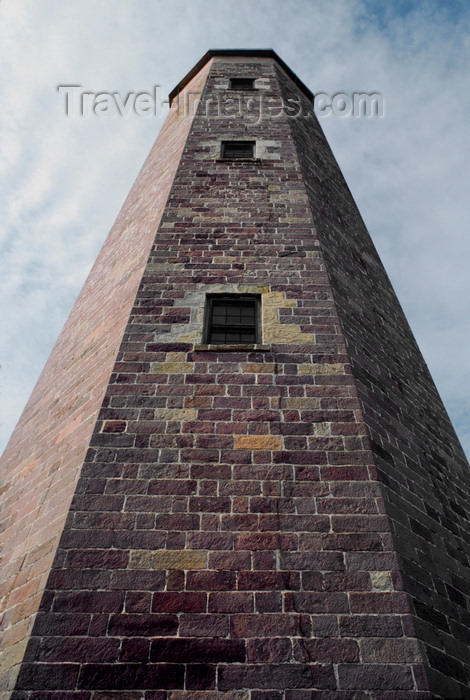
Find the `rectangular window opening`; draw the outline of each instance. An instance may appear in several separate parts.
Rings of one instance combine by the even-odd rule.
[[[255,344],[260,342],[260,301],[258,297],[242,295],[227,295],[223,296],[208,296],[206,306],[206,317],[204,342],[208,344],[220,344],[224,345],[239,344]]]
[[[230,78],[230,89],[235,90],[251,90],[255,89],[254,84],[254,78],[238,77],[240,78]]]
[[[222,141],[221,154],[221,158],[229,160],[238,160],[253,159],[255,154],[255,141]]]

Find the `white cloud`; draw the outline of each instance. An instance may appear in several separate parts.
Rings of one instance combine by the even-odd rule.
[[[2,446],[10,433],[90,267],[160,127],[161,120],[138,118],[66,118],[63,98],[56,85],[77,83],[93,91],[141,91],[160,83],[167,93],[210,47],[273,48],[313,91],[335,92],[376,91],[384,94],[386,111],[384,119],[327,118],[321,122],[399,296],[462,441],[470,452],[470,435],[468,430],[470,370],[466,356],[470,338],[468,261],[470,250],[467,198],[469,176],[468,149],[470,14],[465,4],[454,3],[452,12],[436,1],[419,3],[405,15],[397,9],[403,5],[360,0],[225,0],[178,0],[132,1],[83,0],[79,4],[52,0],[15,2],[7,0],[0,4],[0,68],[4,90],[0,107],[0,198],[4,214],[0,222],[0,293],[2,320],[0,391]]]

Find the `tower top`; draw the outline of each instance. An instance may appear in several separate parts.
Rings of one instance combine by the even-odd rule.
[[[169,94],[170,105],[176,96],[203,67],[208,61],[215,57],[223,56],[234,57],[238,56],[242,57],[265,58],[269,58],[274,59],[297,86],[311,100],[313,100],[313,94],[306,86],[281,58],[277,54],[273,49],[212,49],[207,51],[204,55]]]

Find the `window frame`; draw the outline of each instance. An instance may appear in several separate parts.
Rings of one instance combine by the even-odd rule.
[[[203,338],[202,342],[207,345],[233,346],[240,345],[256,345],[262,343],[261,310],[261,295],[251,294],[242,294],[221,293],[217,294],[206,294],[204,317],[203,334]],[[213,301],[241,301],[239,302],[248,301],[253,302],[255,311],[254,320],[254,340],[249,342],[238,341],[227,342],[221,341],[211,342],[211,333],[213,328],[212,317]]]
[[[240,139],[238,140],[222,140],[221,142],[220,159],[227,161],[251,161],[256,160],[256,140],[250,139]],[[227,147],[233,147],[234,144],[250,144],[252,148],[252,155],[250,156],[245,155],[238,157],[231,155],[227,155],[226,152]]]
[[[229,79],[229,89],[232,90],[244,91],[247,90],[255,90],[256,88],[254,84],[256,79],[251,77],[238,76],[234,76]],[[242,82],[250,81],[250,87],[237,85],[235,84],[237,81]]]

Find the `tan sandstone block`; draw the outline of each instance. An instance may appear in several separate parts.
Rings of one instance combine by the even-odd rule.
[[[316,410],[320,408],[320,399],[313,397],[304,398],[302,397],[287,397],[282,399],[282,409]]]
[[[287,299],[284,292],[270,292],[263,295],[263,307],[285,308],[294,307],[296,306],[296,299]]]
[[[371,571],[370,575],[372,586],[374,590],[384,591],[388,591],[393,590],[393,585],[390,572],[380,571]]]
[[[130,553],[129,564],[129,568],[134,569],[153,569],[153,550],[132,550]]]
[[[270,324],[265,327],[263,334],[263,340],[267,343],[300,343],[315,342],[315,334],[303,333],[298,326],[285,324]]]
[[[282,449],[282,444],[280,436],[269,436],[257,435],[249,436],[237,435],[235,438],[235,449],[260,450],[278,450]]]
[[[265,328],[271,325],[279,325],[279,309],[274,307],[263,308],[263,327]]]
[[[263,294],[263,298],[264,300],[264,295],[269,293],[269,286],[260,284],[240,284],[236,286],[239,293],[254,293]]]
[[[292,202],[301,202],[308,203],[308,199],[305,193],[298,191],[292,191],[287,194],[270,194],[270,202],[283,202],[287,201]]]
[[[185,362],[187,353],[185,352],[168,352],[166,356],[166,361],[169,362]]]
[[[317,422],[319,423],[314,423],[312,424],[315,436],[330,436],[331,434],[331,423],[327,422]]]
[[[298,364],[298,375],[313,375],[322,374],[335,375],[344,373],[344,364],[325,364],[323,363],[317,364],[311,363],[313,364]]]
[[[207,568],[207,552],[202,550],[132,550],[130,553],[130,559],[129,568],[134,569],[149,569],[162,570],[169,569],[188,570],[203,569]]]
[[[150,368],[150,372],[156,374],[186,374],[194,372],[194,363],[188,362],[175,362],[167,361],[165,362],[152,362]]]
[[[156,422],[157,421],[189,421],[196,420],[197,416],[197,410],[193,408],[178,409],[164,408],[157,408],[154,412]]]

